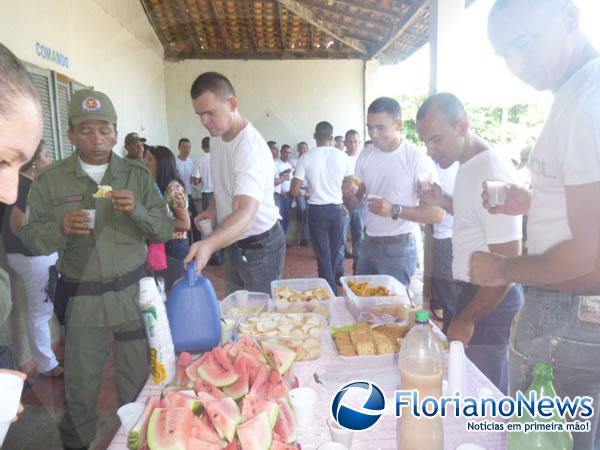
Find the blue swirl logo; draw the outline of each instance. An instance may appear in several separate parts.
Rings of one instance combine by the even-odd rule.
[[[375,425],[381,417],[385,408],[385,397],[381,389],[373,383],[366,381],[353,381],[340,389],[333,399],[331,407],[332,415],[337,424],[344,428],[354,431],[366,431]],[[361,407],[357,408],[345,405],[343,401],[344,397],[352,390],[363,390],[368,392],[368,398]]]

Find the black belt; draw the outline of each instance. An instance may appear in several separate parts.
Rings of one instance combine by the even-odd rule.
[[[110,291],[118,292],[138,282],[142,277],[146,276],[146,265],[145,263],[133,271],[107,282],[76,282],[64,281],[65,287],[70,296],[98,296]]]
[[[249,249],[262,248],[262,245],[256,243],[257,242],[270,237],[274,236],[280,228],[279,221],[276,221],[275,225],[267,231],[260,234],[250,236],[244,239],[240,240],[235,243],[236,246],[243,249]]]
[[[340,204],[310,204],[309,202],[308,206],[311,207],[338,207],[340,208],[344,205]]]
[[[407,241],[411,237],[412,233],[403,234],[391,236],[373,236],[367,235],[367,240],[378,243],[383,244],[397,243]]]

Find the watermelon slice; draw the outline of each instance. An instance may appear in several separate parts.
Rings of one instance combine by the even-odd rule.
[[[267,398],[274,400],[282,397],[287,398],[289,397],[289,389],[287,384],[282,377],[276,370],[272,370],[269,375],[267,393]]]
[[[191,382],[195,382],[201,380],[201,379],[198,373],[198,367],[209,357],[210,353],[205,353],[200,357],[195,360],[189,365],[186,367],[185,371],[188,378]]]
[[[197,369],[197,371],[201,378],[209,382],[218,387],[228,386],[234,383],[238,380],[239,376],[236,372],[229,358],[220,347],[215,347],[208,355],[208,356],[200,365]]]
[[[238,405],[236,403],[232,398],[227,397],[223,399],[210,401],[199,396],[203,402],[206,414],[219,435],[221,439],[225,439],[229,442],[231,442],[235,435],[237,425],[241,422],[241,416]]]
[[[225,448],[224,450],[240,450],[239,447],[239,445],[237,440],[238,439],[234,440],[230,443]]]
[[[152,413],[155,408],[162,407],[159,399],[151,397],[147,399],[146,406],[143,413],[128,434],[128,448],[131,450],[139,450],[145,446],[146,444],[147,427]]]
[[[206,442],[217,444],[221,447],[218,448],[224,448],[227,444],[220,438],[218,434],[206,418],[202,418],[194,417],[192,423],[192,427],[190,433],[190,437]]]
[[[223,390],[224,394],[236,400],[243,398],[247,394],[249,390],[249,375],[245,359],[238,359],[234,362],[234,367],[239,376],[238,380],[236,382],[229,386],[224,387]]]
[[[255,395],[263,398],[267,398],[268,390],[268,383],[269,371],[265,366],[261,366],[257,374],[250,390],[251,393]]]
[[[229,355],[233,357],[237,357],[240,351],[244,351],[258,361],[262,363],[266,363],[267,362],[263,353],[260,347],[251,335],[242,335],[242,337],[233,345],[229,351]]]
[[[235,360],[234,365],[240,360],[244,360],[245,362],[249,377],[249,385],[252,385],[257,374],[261,366],[262,367],[266,367],[266,363],[261,362],[251,355],[243,350],[241,350],[238,354]]]
[[[244,421],[249,420],[261,412],[266,412],[270,421],[271,427],[275,426],[279,413],[279,406],[276,402],[264,399],[253,394],[249,394],[243,399],[241,415]]]
[[[189,365],[193,363],[193,359],[190,353],[186,352],[182,352],[177,360],[176,381],[176,385],[186,387],[190,381],[186,373],[186,369]]]
[[[148,424],[148,438],[147,440],[150,450],[186,450],[188,440],[193,416],[189,409],[179,407],[177,408],[154,408]]]
[[[193,437],[188,440],[187,450],[221,450],[222,448],[220,444],[204,441]]]
[[[164,397],[164,402],[166,407],[185,407],[191,410],[194,415],[198,415],[202,409],[202,404],[193,390],[182,390],[178,391],[169,391]]]
[[[278,371],[279,374],[284,374],[289,370],[296,359],[297,353],[284,346],[271,342],[263,341],[261,345],[269,363],[272,368]]]
[[[271,448],[270,450],[298,450],[298,446],[297,445],[293,445],[279,441],[274,439],[272,443]]]
[[[270,422],[266,412],[261,412],[251,419],[238,426],[237,433],[241,446],[242,450],[269,450],[272,442],[272,430]]]
[[[275,433],[279,436],[282,441],[289,443],[295,442],[297,438],[297,430],[295,416],[292,409],[287,400],[283,398],[278,398],[277,402],[280,408],[280,413],[274,428]]]
[[[216,399],[220,399],[226,397],[221,390],[212,384],[204,380],[199,380],[194,385],[194,391],[198,394],[202,392],[208,393]]]

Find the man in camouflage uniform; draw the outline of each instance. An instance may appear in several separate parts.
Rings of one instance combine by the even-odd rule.
[[[137,303],[138,280],[144,276],[146,260],[146,241],[163,242],[171,237],[174,225],[166,215],[166,205],[160,196],[148,171],[139,163],[123,159],[111,152],[117,141],[116,123],[117,117],[110,99],[102,92],[81,89],[74,94],[69,107],[69,138],[77,150],[74,155],[53,165],[36,179],[30,190],[28,218],[19,233],[24,244],[37,254],[47,254],[59,250],[60,256],[57,266],[63,281],[63,297],[70,298],[65,315],[65,415],[60,425],[61,437],[66,449],[87,448],[95,436],[97,420],[96,405],[108,352],[109,335],[114,337],[116,381],[120,404],[133,401],[146,380],[149,372],[148,347]],[[113,189],[107,198],[93,198],[100,185],[110,185]],[[91,216],[83,210],[95,210],[95,222],[92,228]]]

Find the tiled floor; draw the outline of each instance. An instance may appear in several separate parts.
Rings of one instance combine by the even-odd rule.
[[[62,380],[49,380],[34,374],[29,378],[33,381],[33,388],[27,391],[23,398],[25,411],[18,422],[12,425],[2,448],[6,450],[57,450],[61,449],[57,424],[63,412],[64,398],[64,386]],[[97,436],[92,448],[97,449],[105,449],[120,424],[115,412],[118,406],[117,397],[113,377],[113,363],[110,357],[104,375],[104,383],[99,398],[98,407],[100,418]],[[301,278],[317,276],[316,262],[311,248],[297,246],[287,250],[284,278]],[[209,266],[205,273],[213,283],[220,299],[223,298],[223,267]],[[345,259],[346,273],[351,273],[352,260]]]

